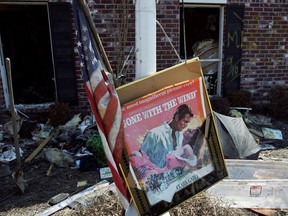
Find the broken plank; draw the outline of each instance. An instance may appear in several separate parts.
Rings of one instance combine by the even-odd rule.
[[[275,215],[277,215],[277,210],[272,209],[258,208],[254,208],[250,209],[250,210],[258,214],[266,216]]]
[[[43,142],[30,154],[29,157],[26,158],[25,162],[27,163],[31,162],[31,160],[39,154],[39,153],[45,146],[56,133],[56,136],[59,132],[59,129],[57,129],[55,133],[50,134],[49,136],[45,138]]]

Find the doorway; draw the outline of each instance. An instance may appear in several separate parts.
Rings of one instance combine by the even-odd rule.
[[[18,5],[0,4],[0,31],[2,43],[3,58],[9,58],[11,61],[11,67],[13,91],[15,104],[30,104],[51,102],[55,101],[55,89],[53,65],[49,27],[47,4],[39,5],[31,5],[27,4],[23,5]]]
[[[180,9],[180,54],[182,59],[187,59],[197,57],[199,57],[201,64],[207,90],[209,95],[221,95],[221,85],[223,41],[223,26],[224,6],[216,5],[206,5],[184,4]]]

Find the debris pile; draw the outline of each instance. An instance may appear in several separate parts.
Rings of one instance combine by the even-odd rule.
[[[19,137],[22,159],[25,160],[25,164],[30,164],[34,167],[41,166],[40,162],[50,164],[42,174],[49,178],[55,177],[55,172],[60,168],[85,172],[90,170],[99,171],[99,177],[102,169],[103,175],[111,179],[111,175],[107,174],[105,160],[103,150],[98,146],[102,146],[100,140],[93,116],[86,116],[82,119],[79,113],[62,125],[55,126],[49,123],[39,123],[25,119],[19,119]],[[117,197],[113,191],[108,190],[95,196],[92,199],[89,187],[82,192],[80,191],[70,194],[65,191],[59,191],[54,195],[46,199],[46,203],[42,208],[37,210],[38,214],[44,211],[54,209],[66,202],[74,201],[55,211],[54,215],[106,215],[111,212],[115,215],[122,215],[122,207]],[[287,138],[288,125],[286,123],[276,122],[266,116],[252,114],[250,109],[230,109],[229,117],[242,118],[255,141],[260,148],[259,159],[267,160],[272,158],[279,160],[277,157],[282,151],[288,147]],[[169,215],[258,215],[250,209],[241,209],[237,208],[223,207],[224,200],[202,192],[171,210]],[[9,124],[5,125],[0,126],[0,177],[11,176],[13,170],[11,164],[16,159],[15,150],[13,146],[13,135],[9,129]],[[88,185],[84,178],[76,183],[74,188],[82,188]],[[288,158],[286,151],[281,157],[281,161],[286,161],[282,158]],[[24,184],[29,184],[30,178]],[[275,157],[272,152],[277,153]],[[108,184],[110,189],[112,184]],[[106,184],[105,188],[109,188]]]
[[[38,123],[21,118],[17,121],[18,131],[20,135],[20,143],[21,159],[25,160],[26,163],[30,163],[33,160],[44,160],[51,164],[47,172],[48,176],[53,175],[53,171],[54,167],[77,169],[81,171],[87,171],[96,170],[107,166],[106,159],[99,134],[93,116],[85,116],[82,122],[81,115],[77,114],[71,119],[63,125],[59,125],[55,127],[51,124],[49,120],[45,123]],[[16,159],[15,149],[13,146],[13,132],[11,122],[7,122],[1,128],[0,135],[0,154],[1,176],[10,175],[11,173],[9,163],[10,162]],[[29,128],[31,132],[27,132]]]
[[[284,139],[284,135],[287,136],[287,129],[288,125],[284,123],[279,123],[279,121],[273,122],[271,118],[263,115],[251,114],[250,111],[252,109],[244,108],[231,108],[229,115],[233,117],[239,117],[243,118],[244,122],[252,135],[259,145],[262,151],[266,150],[270,150],[280,148],[288,148],[288,143],[287,139]],[[282,133],[282,129],[283,131],[285,134]]]

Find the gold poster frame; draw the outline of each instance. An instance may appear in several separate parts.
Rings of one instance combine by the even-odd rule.
[[[169,86],[189,80],[202,77],[203,93],[203,101],[207,114],[205,124],[203,129],[204,135],[207,141],[211,156],[214,168],[212,172],[205,176],[188,185],[176,193],[175,193],[171,202],[162,201],[152,206],[149,202],[146,193],[137,187],[137,183],[131,172],[131,165],[129,161],[129,154],[124,144],[123,155],[120,167],[128,189],[130,193],[135,206],[139,215],[160,215],[166,212],[200,192],[210,187],[227,176],[228,175],[223,154],[214,119],[213,113],[208,94],[206,89],[202,71],[201,64],[198,58],[195,58],[188,61],[156,73],[152,75],[120,87],[117,90],[120,100],[121,106],[125,104]]]

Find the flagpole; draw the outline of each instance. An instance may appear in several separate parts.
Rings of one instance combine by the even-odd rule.
[[[86,2],[84,1],[86,0],[79,0],[81,6],[86,17],[94,39],[93,42],[96,41],[96,47],[99,48],[100,54],[102,57],[106,67],[107,67],[108,73],[109,71],[112,75],[113,73],[113,71],[107,56],[105,51],[98,33],[96,29],[92,18],[88,7]]]
[[[128,208],[130,201],[130,195],[127,190],[127,186],[123,180],[123,176],[119,169],[119,165],[121,160],[124,137],[121,107],[114,83],[110,76],[107,76],[109,72],[112,71],[107,57],[103,48],[94,24],[87,4],[82,0],[73,0],[79,4],[75,10],[75,14],[78,22],[75,23],[79,34],[77,34],[77,47],[79,52],[80,64],[80,68],[83,74],[84,86],[86,92],[96,121],[98,130],[106,156],[108,165],[111,170],[114,181],[116,186],[116,190],[122,205],[126,209]],[[108,67],[110,71],[107,68]]]

